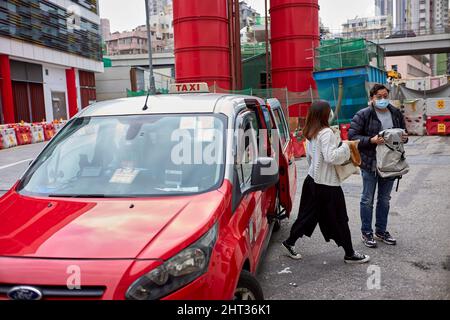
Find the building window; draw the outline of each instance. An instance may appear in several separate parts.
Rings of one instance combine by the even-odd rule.
[[[69,19],[69,12],[62,8],[48,1],[40,0],[23,0],[19,2],[14,0],[5,0],[0,6],[0,16],[6,16],[8,19],[0,21],[0,35],[15,38],[23,41],[45,46],[49,48],[82,56],[91,59],[99,61],[102,59],[100,29],[98,25],[82,17],[76,17],[72,20]],[[74,1],[85,7],[97,5],[95,0]]]

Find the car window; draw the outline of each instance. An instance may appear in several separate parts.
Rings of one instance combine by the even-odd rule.
[[[273,113],[274,113],[274,115],[275,121],[279,131],[281,144],[282,144],[284,147],[289,139],[289,133],[285,123],[284,118],[282,113],[280,113],[280,109],[275,109]]]
[[[149,196],[201,193],[219,186],[223,177],[226,118],[218,115],[146,115],[140,116],[91,117],[80,118],[65,127],[44,150],[25,174],[19,187],[19,192],[32,195],[49,196],[72,196],[81,197],[101,195],[106,197]]]
[[[253,165],[258,154],[258,146],[257,137],[259,129],[258,121],[255,112],[247,112],[243,115],[238,128],[237,144],[236,169],[238,176],[241,190],[251,185],[251,176]]]

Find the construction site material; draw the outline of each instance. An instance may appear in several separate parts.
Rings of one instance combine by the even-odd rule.
[[[405,117],[405,121],[406,127],[407,130],[409,135],[422,136],[426,135],[426,122],[424,116],[419,116],[415,117]]]
[[[384,50],[374,43],[361,38],[362,39],[339,39],[322,40],[320,47],[315,49],[315,71],[321,71],[346,68],[351,68],[370,65],[373,67],[384,70]]]
[[[200,82],[204,81],[211,85],[217,83],[221,88],[232,89],[232,84],[231,63],[232,59],[231,55],[233,50],[230,50],[230,40],[233,36],[230,31],[230,25],[228,1],[212,0],[192,0],[188,1],[173,1],[173,21],[175,45],[174,49],[176,70],[176,82]]]
[[[4,149],[9,148],[11,148],[17,146],[17,140],[14,128],[8,128],[4,127],[3,129],[0,129],[0,138],[2,141],[2,146]]]
[[[427,117],[428,116],[450,116],[450,97],[446,97],[448,98],[430,98],[425,100],[426,110]]]
[[[44,141],[44,132],[43,128],[41,124],[39,124],[31,126],[31,135],[32,143],[39,143]]]
[[[31,144],[32,142],[31,131],[30,126],[29,124],[25,125],[22,125],[15,124],[10,126],[14,131],[16,136],[16,140],[18,145],[22,145]]]
[[[335,113],[336,119],[336,123],[350,123],[356,112],[363,108],[367,107],[369,99],[369,91],[374,83],[387,83],[386,73],[382,70],[371,66],[364,66],[355,68],[314,72],[313,76],[317,84],[320,98],[328,101]]]
[[[48,140],[52,139],[55,134],[55,132],[54,127],[52,123],[48,124],[47,123],[43,124],[44,135],[45,141],[50,141]]]
[[[319,20],[319,7],[318,0],[270,0],[270,18],[271,24],[270,35],[272,62],[272,83],[275,88],[286,88],[290,91],[297,92],[302,92],[316,89],[316,84],[311,75],[314,69],[313,50],[319,46],[320,37]],[[300,103],[293,106],[293,113],[298,111],[298,116],[305,118],[311,103]]]
[[[450,116],[432,116],[427,118],[426,125],[428,135],[450,135]]]
[[[423,117],[426,112],[426,107],[425,100],[423,99],[414,99],[410,100],[406,100],[404,101],[402,106],[401,107],[401,111],[404,115],[406,117],[412,118],[416,118],[420,116]]]

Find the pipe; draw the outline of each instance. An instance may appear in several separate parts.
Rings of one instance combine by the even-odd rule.
[[[269,78],[269,47],[268,24],[268,14],[267,10],[268,6],[267,1],[269,0],[265,0],[265,36],[266,56],[266,62],[265,60],[266,66],[266,88],[267,90],[270,86],[269,81],[270,76]]]
[[[340,76],[340,78],[338,78],[338,97],[334,114],[333,118],[331,122],[334,123],[335,120],[339,118],[338,116],[340,112],[342,106],[342,102],[344,93],[344,89],[343,80]]]

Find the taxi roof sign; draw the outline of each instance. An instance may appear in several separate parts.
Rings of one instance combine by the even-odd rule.
[[[171,84],[169,89],[169,93],[173,94],[188,93],[209,93],[209,88],[207,83],[180,83],[178,84]]]

